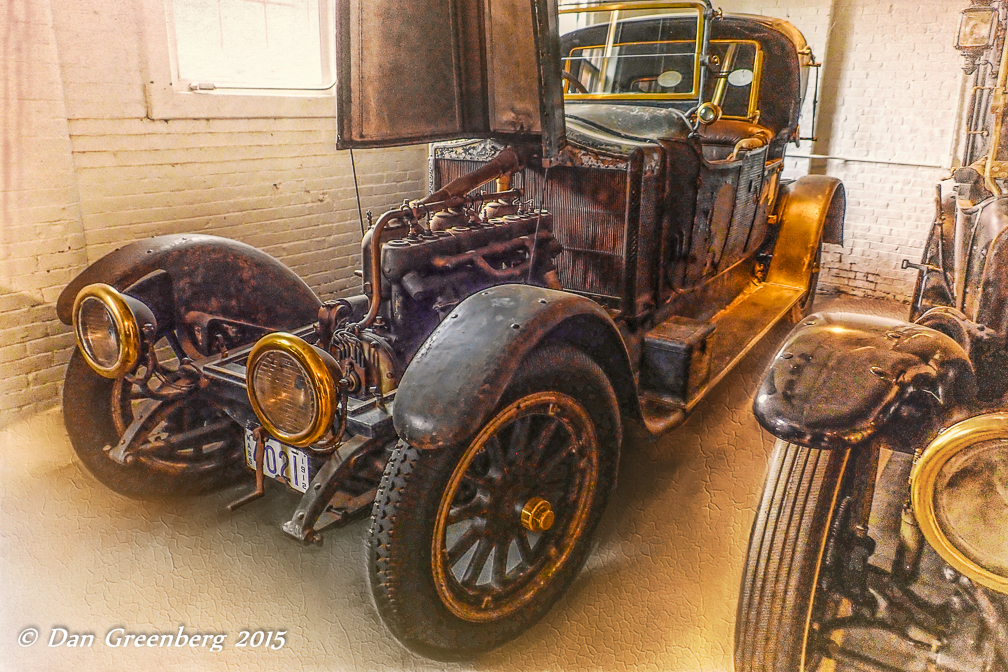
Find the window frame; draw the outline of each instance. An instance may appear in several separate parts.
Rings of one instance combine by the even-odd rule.
[[[143,37],[146,65],[144,88],[148,118],[156,120],[192,119],[291,118],[336,118],[336,83],[325,89],[262,89],[226,88],[207,90],[191,90],[187,82],[179,78],[170,0],[143,0]],[[333,0],[320,0],[320,24],[333,26],[333,50],[335,43],[335,10]]]

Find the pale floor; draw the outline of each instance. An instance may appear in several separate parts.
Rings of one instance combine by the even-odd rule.
[[[788,329],[780,325],[699,405],[687,423],[654,442],[633,430],[624,446],[619,482],[596,537],[596,548],[570,591],[535,628],[507,646],[463,664],[432,663],[403,649],[387,634],[372,605],[364,560],[365,520],[328,533],[321,547],[301,547],[278,529],[297,501],[276,487],[266,497],[231,515],[223,508],[235,491],[178,502],[136,502],[116,495],[99,484],[74,457],[57,408],[0,430],[0,669],[7,670],[457,670],[623,670],[730,671],[736,598],[749,530],[772,442],[751,416],[751,395],[765,366]],[[221,650],[110,647],[104,637],[117,626],[134,633],[177,633],[181,625],[185,634],[227,634]],[[904,316],[907,307],[890,302],[820,298],[817,307]],[[241,630],[286,631],[286,645],[278,651],[236,647]],[[73,633],[94,633],[94,645],[80,649],[48,646],[54,627]],[[19,646],[18,635],[31,626],[41,633],[32,647]]]

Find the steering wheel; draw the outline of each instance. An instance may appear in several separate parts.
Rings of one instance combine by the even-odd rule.
[[[587,88],[583,85],[581,81],[576,78],[567,70],[562,70],[561,73],[562,79],[569,83],[569,90],[571,90],[575,93],[583,94],[587,94],[588,92]]]

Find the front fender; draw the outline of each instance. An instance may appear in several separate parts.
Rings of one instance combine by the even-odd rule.
[[[289,268],[266,253],[234,240],[199,234],[181,234],[154,237],[129,244],[106,255],[87,268],[69,283],[57,300],[57,315],[64,324],[71,324],[73,303],[79,291],[89,284],[103,282],[122,291],[155,272],[163,271],[171,280],[165,283],[163,273],[156,284],[159,293],[169,292],[172,306],[165,306],[165,301],[152,301],[159,323],[186,324],[186,315],[205,315],[241,323],[253,324],[268,330],[293,329],[315,321],[321,303],[312,290]],[[200,344],[204,340],[189,334],[185,341]],[[171,309],[172,315],[157,314]]]
[[[806,319],[794,329],[766,371],[754,401],[754,413],[762,426],[779,438],[813,448],[851,447],[872,438],[890,419],[901,417],[897,411],[926,409],[933,416],[907,419],[907,435],[933,420],[940,423],[974,398],[976,387],[973,369],[964,349],[944,333],[922,326],[882,317],[836,313],[819,313]]]
[[[463,301],[435,330],[421,347],[402,377],[396,396],[392,420],[399,437],[419,448],[432,449],[469,440],[489,418],[524,358],[544,340],[563,340],[583,349],[597,361],[612,383],[624,412],[635,407],[636,389],[625,345],[614,322],[598,304],[576,294],[525,285],[501,285],[479,292]]]

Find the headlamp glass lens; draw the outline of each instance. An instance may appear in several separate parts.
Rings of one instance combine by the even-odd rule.
[[[317,405],[316,395],[307,373],[300,363],[291,355],[279,350],[272,350],[262,355],[256,363],[252,377],[252,384],[256,400],[269,423],[285,434],[294,436],[308,431],[314,422]]]
[[[78,314],[78,322],[81,341],[88,357],[104,368],[110,369],[116,365],[120,356],[120,337],[114,320],[110,312],[99,298],[88,297],[81,303]]]
[[[971,446],[955,455],[942,466],[935,484],[934,504],[938,523],[951,542],[965,555],[988,571],[1003,576],[1008,576],[1008,541],[1004,531],[1008,529],[1008,441],[998,439]]]

